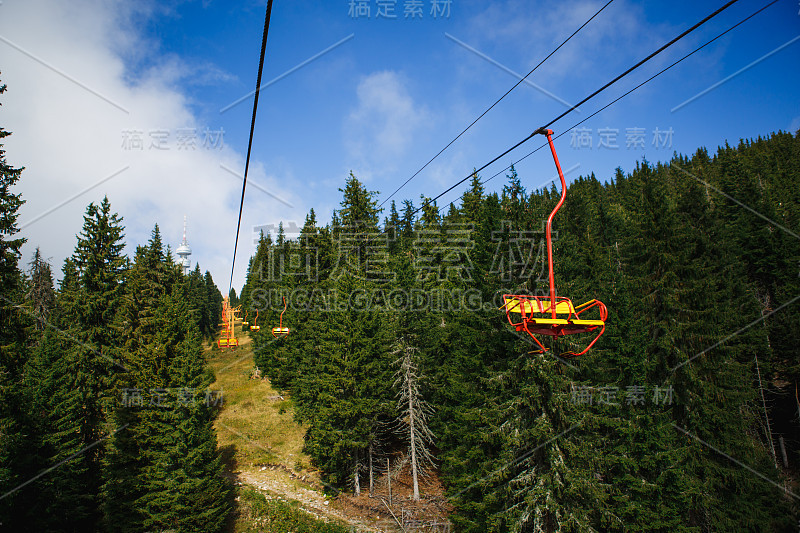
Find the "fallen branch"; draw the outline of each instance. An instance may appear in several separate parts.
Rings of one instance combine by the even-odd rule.
[[[387,503],[382,497],[381,500],[393,518],[404,533],[406,532],[406,530],[400,520],[397,519],[397,518]]]

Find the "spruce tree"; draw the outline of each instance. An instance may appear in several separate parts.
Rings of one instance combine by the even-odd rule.
[[[30,463],[28,455],[32,444],[27,437],[29,427],[27,409],[22,392],[23,371],[27,358],[27,352],[29,317],[20,311],[24,300],[23,276],[19,268],[20,249],[26,240],[17,236],[19,230],[17,226],[18,211],[24,202],[20,193],[12,192],[22,174],[22,168],[15,168],[6,161],[5,150],[0,142],[0,444],[0,522],[9,527],[23,527],[25,513],[15,512],[30,505],[33,497],[30,491],[22,491],[17,488],[35,474],[38,465]],[[0,127],[0,141],[11,134]],[[6,91],[6,85],[0,83],[0,95]]]
[[[116,360],[118,345],[114,324],[116,313],[120,307],[126,258],[122,255],[123,241],[121,218],[112,212],[108,199],[104,198],[100,205],[90,204],[85,212],[83,228],[72,258],[65,262],[65,275],[59,295],[59,305],[62,325],[67,338],[71,340],[66,349],[67,366],[71,382],[65,385],[77,394],[78,408],[73,419],[63,420],[72,426],[59,428],[66,441],[58,448],[59,453],[72,449],[72,436],[78,434],[77,449],[86,451],[76,458],[83,473],[78,479],[85,499],[87,511],[84,519],[75,522],[76,527],[86,529],[96,528],[100,517],[98,497],[101,485],[101,462],[108,433],[106,425],[113,399],[113,382],[118,372],[124,371],[124,367]]]
[[[223,297],[219,290],[216,286],[210,273],[206,271],[203,278],[205,289],[205,301],[204,308],[210,330],[215,332],[214,334],[219,331],[218,324],[221,322]]]
[[[51,268],[50,264],[42,258],[38,246],[30,265],[30,281],[28,290],[26,295],[26,299],[36,320],[36,329],[40,331],[45,328],[55,305],[55,294]]]
[[[87,463],[75,458],[83,449],[77,424],[84,408],[79,391],[75,389],[70,356],[71,341],[59,331],[63,325],[56,309],[56,315],[51,317],[50,327],[44,330],[27,366],[25,376],[25,397],[35,417],[33,432],[38,438],[36,445],[29,453],[41,456],[46,461],[41,470],[59,465],[33,482],[30,489],[36,493],[36,501],[27,523],[38,530],[58,532],[78,532],[86,530],[86,524],[93,522],[97,506],[96,496],[85,483],[89,473]]]
[[[206,306],[206,298],[205,283],[198,263],[195,268],[186,277],[186,282],[190,312],[194,318],[203,339],[212,339],[216,333],[216,327],[210,323]]]
[[[105,462],[104,508],[106,528],[111,531],[141,531],[162,530],[220,532],[228,511],[228,490],[221,476],[221,465],[216,449],[216,437],[212,427],[213,411],[207,400],[208,388],[214,378],[205,368],[197,325],[190,313],[189,289],[168,254],[164,252],[157,225],[147,246],[139,248],[129,276],[120,321],[126,325],[124,332],[124,362],[129,371],[119,382],[114,421],[127,429],[112,436]]]

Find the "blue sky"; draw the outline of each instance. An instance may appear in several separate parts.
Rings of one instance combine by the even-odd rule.
[[[0,73],[9,90],[1,100],[0,125],[15,133],[5,142],[9,163],[27,167],[19,187],[28,201],[20,216],[28,256],[38,244],[59,270],[64,257],[71,253],[86,205],[107,195],[125,220],[129,249],[144,242],[156,222],[174,249],[180,241],[183,214],[187,214],[193,258],[227,288],[240,191],[253,97],[221,113],[223,109],[252,91],[255,83],[266,2],[178,1],[157,2],[6,0],[0,6]],[[381,3],[369,0],[370,16],[351,17],[349,0],[322,2],[274,0],[262,84],[271,81],[313,57],[317,58],[272,84],[261,93],[234,285],[240,288],[258,225],[301,223],[312,206],[323,224],[341,199],[339,191],[351,169],[382,201],[518,80],[509,70],[524,75],[603,4],[597,1],[538,2],[451,0],[448,15],[431,16],[431,0],[421,0],[422,18],[404,18],[407,0],[382,3],[394,7],[396,18],[377,17]],[[675,152],[690,154],[703,145],[713,152],[722,143],[800,128],[800,39],[800,7],[795,0],[782,1],[584,124],[582,132],[569,133],[570,126],[767,3],[743,0],[627,78],[551,127],[566,134],[555,143],[569,178],[593,172],[602,180],[610,179],[616,166],[628,171],[640,160],[665,161]],[[393,198],[398,201],[435,196],[560,113],[724,3],[720,2],[633,2],[616,0],[555,55]],[[544,149],[516,165],[528,190],[546,186],[555,176],[552,160]],[[481,174],[485,180],[543,142],[537,137]],[[678,110],[673,108],[770,53],[766,58]],[[440,206],[457,200],[464,186],[443,197]],[[498,191],[506,181],[503,174],[486,185]]]

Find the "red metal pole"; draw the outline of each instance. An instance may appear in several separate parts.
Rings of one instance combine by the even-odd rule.
[[[556,317],[556,294],[554,278],[554,274],[551,233],[552,221],[555,215],[564,203],[566,195],[566,185],[562,170],[553,144],[552,137],[553,131],[548,129],[541,132],[546,135],[549,146],[551,150],[561,183],[562,187],[561,197],[558,203],[548,218],[546,226],[546,233],[548,252],[549,283],[551,306],[551,315],[554,320]]]

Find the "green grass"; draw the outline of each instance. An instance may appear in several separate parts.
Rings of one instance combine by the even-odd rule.
[[[268,499],[257,491],[253,489],[244,487],[239,490],[239,516],[235,533],[353,533],[354,529],[340,522],[325,522],[314,517],[299,508],[299,503]]]
[[[222,391],[224,406],[215,424],[217,432],[219,445],[225,456],[233,462],[230,466],[233,471],[253,465],[279,463],[291,466],[299,463],[310,464],[307,456],[302,453],[303,439],[306,429],[293,421],[293,410],[290,402],[277,399],[278,394],[266,380],[250,379],[254,366],[251,346],[249,342],[237,348],[211,352],[209,363],[215,374],[217,380],[210,389]]]
[[[300,474],[307,475],[311,481],[319,483],[318,473],[311,467],[310,458],[302,452],[305,428],[294,421],[292,401],[288,399],[281,400],[277,391],[272,388],[267,380],[251,379],[254,368],[252,345],[246,335],[237,333],[241,345],[235,349],[211,350],[205,352],[217,380],[210,388],[216,391],[222,391],[223,405],[215,422],[218,444],[230,473],[255,473],[259,476],[269,475],[269,471],[263,472],[258,465],[282,464]],[[342,522],[325,522],[300,509],[300,502],[284,499],[268,499],[256,489],[243,485],[237,488],[236,510],[226,531],[238,533],[317,533],[354,533],[354,529]],[[290,477],[285,471],[275,470],[275,477],[290,490],[307,489],[309,484]]]

